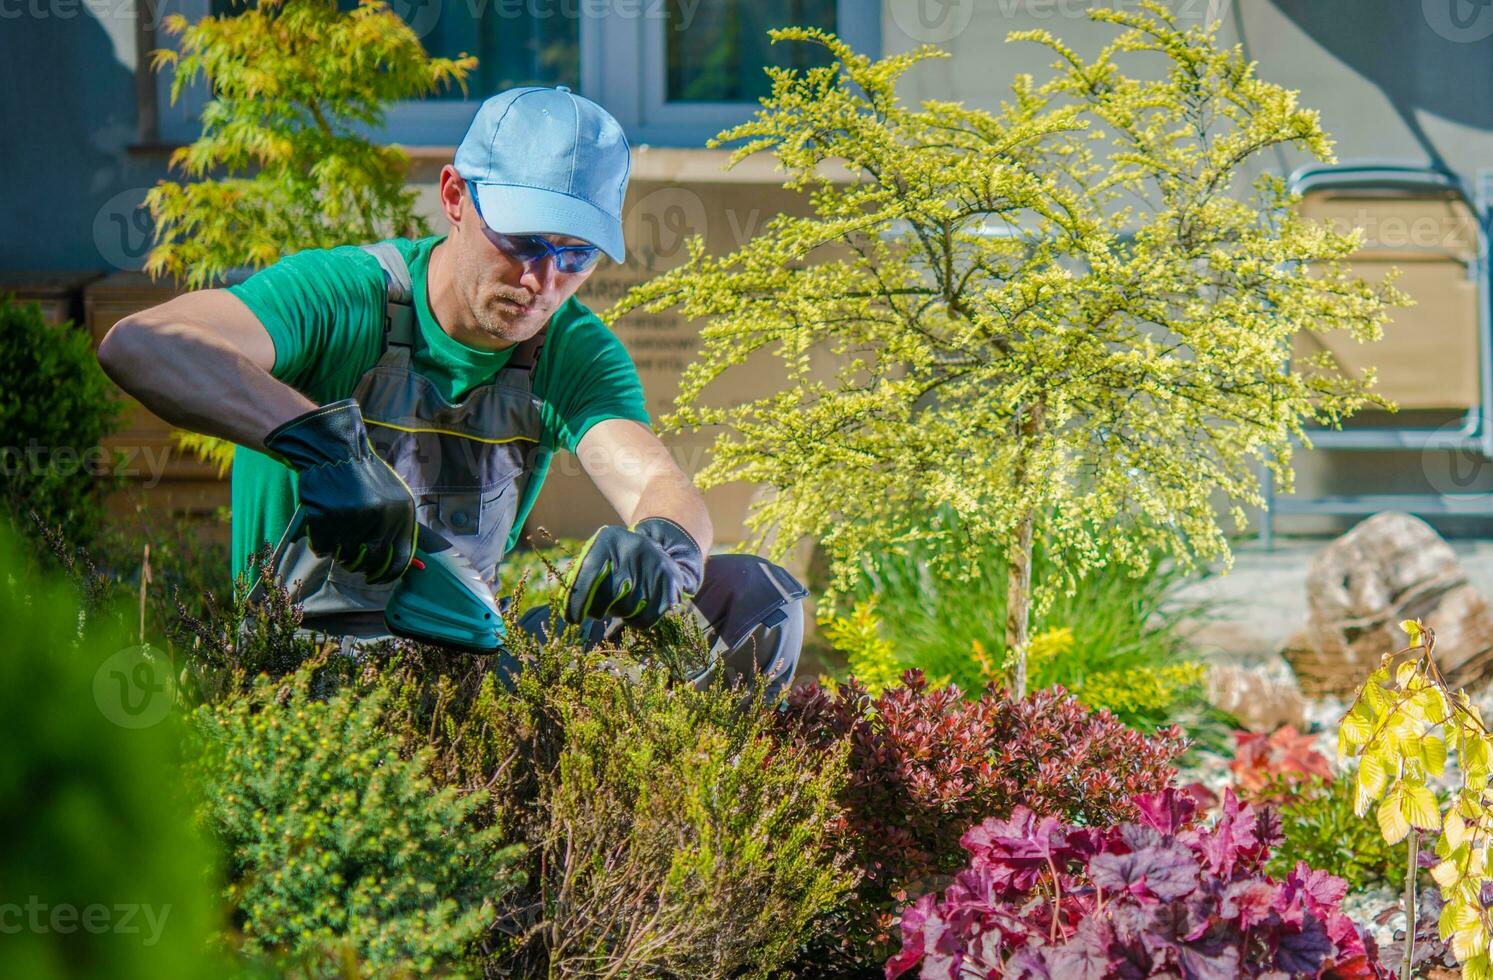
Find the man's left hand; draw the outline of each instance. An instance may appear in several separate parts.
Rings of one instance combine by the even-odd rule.
[[[638,521],[631,529],[615,525],[603,526],[587,541],[565,575],[565,618],[575,624],[588,617],[599,619],[615,616],[634,626],[651,627],[673,606],[696,593],[702,581],[705,559],[697,543],[680,525],[666,518],[653,517]]]

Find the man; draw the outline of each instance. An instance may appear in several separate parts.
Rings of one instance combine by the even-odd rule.
[[[501,559],[516,543],[555,450],[571,450],[623,521],[594,533],[567,574],[565,616],[593,643],[620,621],[647,628],[681,601],[691,602],[710,626],[729,677],[764,670],[775,694],[791,683],[802,637],[802,587],[781,568],[751,556],[708,556],[714,531],[702,497],[652,432],[635,366],[618,339],[574,296],[604,255],[624,260],[621,213],[630,167],[629,144],[607,111],[561,86],[514,88],[485,101],[439,180],[439,205],[451,227],[448,235],[297,252],[231,288],[194,291],[120,321],[99,345],[100,362],[118,384],[167,422],[238,443],[233,475],[233,568],[242,574],[255,550],[273,542],[275,570],[302,606],[306,628],[366,639],[384,635],[382,611],[392,586],[411,564],[417,520],[443,534],[495,586]],[[543,609],[523,616],[524,629],[543,635]]]

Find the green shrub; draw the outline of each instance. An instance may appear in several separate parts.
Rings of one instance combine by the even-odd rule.
[[[94,478],[95,471],[105,476],[113,471],[112,461],[98,443],[118,426],[119,405],[113,387],[99,366],[87,333],[69,323],[49,325],[36,302],[22,304],[9,295],[0,295],[0,377],[6,379],[0,389],[0,498],[21,533],[33,535],[32,510],[46,527],[64,526],[74,543],[87,544],[97,535],[102,514],[102,498],[112,481]]]
[[[493,921],[495,905],[521,884],[520,847],[502,847],[498,828],[477,826],[471,816],[484,805],[484,793],[434,788],[425,773],[430,750],[402,759],[397,739],[384,730],[389,691],[376,683],[365,692],[346,688],[322,699],[313,690],[318,660],[309,661],[287,679],[260,678],[249,690],[195,711],[201,753],[191,770],[206,794],[203,817],[227,850],[238,947],[250,957],[268,958],[312,976],[341,976],[349,961],[368,976],[460,970]]]
[[[1375,823],[1358,816],[1354,813],[1355,771],[1348,771],[1331,780],[1312,777],[1305,783],[1294,787],[1294,794],[1278,807],[1284,838],[1266,870],[1273,876],[1282,877],[1299,861],[1347,880],[1351,892],[1387,886],[1397,887],[1404,876],[1404,848],[1385,842]]]
[[[1162,564],[1158,557],[1147,573],[1136,577],[1119,568],[1102,568],[1079,579],[1076,595],[1056,597],[1050,610],[1033,622],[1028,668],[1028,690],[1060,685],[1089,707],[1107,709],[1135,727],[1154,728],[1205,710],[1201,668],[1187,658],[1186,632],[1208,613],[1201,604],[1179,600],[1175,592],[1190,576],[1178,566]],[[899,551],[885,551],[865,556],[862,579],[851,596],[861,603],[873,602],[879,633],[894,661],[879,668],[876,677],[894,678],[907,668],[920,669],[936,683],[953,682],[970,697],[976,697],[986,684],[1003,676],[1007,657],[1004,645],[1006,562],[999,548],[991,544],[971,567],[974,576],[965,581],[937,572],[929,550],[915,545]],[[1035,550],[1033,578],[1062,575],[1040,543]]]
[[[220,975],[223,965],[210,961],[207,938],[218,923],[211,845],[193,830],[192,803],[178,775],[183,764],[181,715],[171,709],[171,672],[161,657],[132,649],[133,637],[117,625],[126,617],[82,612],[79,593],[38,572],[32,555],[0,518],[0,616],[6,639],[0,647],[0,834],[0,974],[37,980],[68,977],[148,978]]]

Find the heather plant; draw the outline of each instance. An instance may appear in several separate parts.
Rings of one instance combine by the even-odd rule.
[[[834,62],[805,70],[769,69],[773,90],[753,119],[719,134],[709,146],[733,144],[732,163],[758,152],[772,153],[788,188],[808,193],[809,215],[778,215],[734,253],[713,257],[696,237],[683,264],[630,291],[608,314],[672,309],[706,319],[701,356],[686,371],[670,426],[720,426],[712,460],[697,478],[706,486],[737,480],[770,485],[750,521],[780,555],[807,534],[822,543],[831,560],[834,590],[850,589],[868,551],[925,543],[944,572],[969,578],[990,545],[1005,553],[1005,606],[980,609],[1014,656],[1014,688],[1022,693],[1032,618],[1096,567],[1146,568],[1158,550],[1189,566],[1230,555],[1213,498],[1222,495],[1239,530],[1246,528],[1244,505],[1263,506],[1258,466],[1290,488],[1292,436],[1305,440],[1303,421],[1333,423],[1370,401],[1369,381],[1334,372],[1329,356],[1289,363],[1292,335],[1343,329],[1360,341],[1377,338],[1396,291],[1357,280],[1342,261],[1357,248],[1357,238],[1300,216],[1283,179],[1257,160],[1288,147],[1318,160],[1332,157],[1316,113],[1298,105],[1296,94],[1259,78],[1241,48],[1218,48],[1212,26],[1182,29],[1165,5],[1147,1],[1139,9],[1092,5],[1089,18],[1118,27],[1118,36],[1090,61],[1045,31],[1014,32],[1009,40],[1044,45],[1057,59],[1049,81],[1019,75],[998,112],[933,100],[909,107],[895,93],[898,79],[926,59],[948,55],[931,45],[874,62],[818,29],[774,30],[773,41],[822,45]],[[756,400],[706,404],[707,385],[761,352],[780,359],[781,388]],[[1057,575],[1033,576],[1035,542],[1050,547]],[[929,517],[942,506],[957,515],[952,523]]]
[[[1008,978],[1012,980],[1166,977],[1284,977],[1341,980],[1389,977],[1372,949],[1340,907],[1345,883],[1300,862],[1279,881],[1263,871],[1280,834],[1269,810],[1257,810],[1226,791],[1220,816],[1211,828],[1195,824],[1195,803],[1174,788],[1134,799],[1137,819],[1114,827],[1078,827],[1019,806],[1007,817],[988,817],[960,839],[969,863],[941,893],[926,893],[901,913],[902,950],[885,966],[888,980],[918,968],[922,978]]]
[[[661,669],[638,669],[633,655],[607,644],[582,654],[571,635],[558,631],[542,644],[510,629],[514,657],[524,665],[510,694],[482,670],[453,671],[429,683],[418,679],[422,664],[406,661],[400,694],[406,737],[435,747],[434,769],[446,785],[490,788],[496,822],[529,847],[529,883],[498,920],[504,951],[490,962],[523,976],[767,976],[776,972],[828,911],[841,903],[854,878],[828,844],[845,775],[844,747],[824,751],[781,743],[759,684],[749,693],[717,686],[699,692]]]
[[[992,686],[977,700],[969,701],[952,685],[932,690],[918,671],[907,671],[901,684],[873,698],[853,678],[831,694],[812,683],[793,690],[780,723],[791,742],[825,750],[849,744],[849,778],[839,798],[844,809],[829,843],[837,850],[848,853],[863,876],[852,898],[799,961],[799,976],[850,976],[877,966],[891,953],[896,909],[908,898],[959,868],[959,837],[979,819],[1024,805],[1039,813],[1100,827],[1135,815],[1133,795],[1163,789],[1175,774],[1172,764],[1185,746],[1176,729],[1145,737],[1105,712],[1091,712],[1059,688],[1036,692],[1022,699]]]

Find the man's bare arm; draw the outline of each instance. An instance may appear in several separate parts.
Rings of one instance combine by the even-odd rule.
[[[238,297],[223,289],[207,289],[188,293],[120,320],[101,341],[97,355],[104,370],[119,386],[166,422],[185,429],[227,439],[262,452],[263,438],[280,424],[314,409],[316,403],[270,375],[276,357],[273,343],[262,323]]]
[[[713,541],[713,526],[702,495],[655,434],[638,422],[624,419],[609,419],[592,425],[577,446],[577,454],[591,479],[628,526],[648,517],[665,517],[682,526],[700,547],[702,555],[708,555]]]

